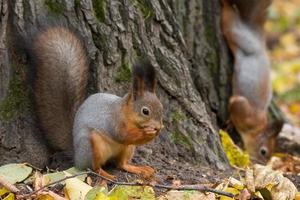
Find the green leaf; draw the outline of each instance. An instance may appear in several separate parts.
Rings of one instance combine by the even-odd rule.
[[[0,176],[4,177],[6,180],[12,184],[23,181],[24,180],[31,174],[32,170],[32,168],[27,166],[24,164],[8,164],[0,167]]]
[[[48,184],[62,179],[66,176],[64,172],[53,172],[55,173],[50,173],[45,175],[46,181],[47,179],[46,183]],[[77,173],[84,172],[74,167],[70,168],[64,171],[72,175],[79,174]],[[75,177],[82,181],[84,181],[87,176],[88,175],[82,175],[77,177]],[[63,182],[62,182],[63,184],[65,183]]]
[[[108,199],[107,194],[108,192],[106,188],[104,187],[95,187],[87,193],[85,197],[85,200],[104,200]]]
[[[109,194],[109,200],[124,200],[131,199],[150,200],[155,200],[155,194],[153,188],[148,186],[116,186]]]

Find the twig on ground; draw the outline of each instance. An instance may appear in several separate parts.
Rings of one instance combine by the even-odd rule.
[[[16,193],[20,192],[20,190],[14,185],[7,180],[2,176],[0,176],[0,185],[1,185],[11,192]]]
[[[26,162],[23,164],[34,169],[38,171],[42,171],[42,169],[35,166],[29,163]]]
[[[87,174],[90,174],[101,178],[114,184],[118,185],[137,186],[147,186],[171,190],[195,190],[203,192],[209,192],[229,197],[234,197],[234,195],[230,193],[218,190],[201,185],[191,185],[171,186],[158,184],[142,183],[121,182],[110,179],[90,170],[89,171],[80,173],[70,176],[68,176],[64,178],[46,185],[37,190],[34,191],[22,197],[27,198],[47,188],[48,187],[56,184],[71,178],[75,178],[75,177]]]
[[[66,176],[65,178],[55,181],[44,186],[40,188],[39,189],[32,192],[28,194],[24,195],[23,194],[23,198],[27,198],[47,188],[53,185],[55,185],[68,179],[77,177],[78,176],[85,175],[90,173],[88,170],[87,172],[83,172],[70,176]]]
[[[210,192],[221,195],[230,197],[234,197],[234,195],[230,193],[218,190],[201,185],[190,185],[172,186],[158,184],[142,183],[119,182],[112,180],[101,175],[97,173],[90,170],[89,169],[89,174],[92,174],[108,181],[114,184],[119,185],[138,186],[148,186],[165,189],[172,190],[195,190],[203,192]]]

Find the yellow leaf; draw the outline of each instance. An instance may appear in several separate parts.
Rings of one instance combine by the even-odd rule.
[[[92,187],[82,181],[77,178],[70,178],[65,181],[66,184],[64,190],[67,197],[71,200],[84,200],[84,199],[86,195],[92,188]],[[64,172],[66,176],[70,176],[72,175],[64,171]]]
[[[11,193],[2,200],[14,200],[15,199],[15,195],[12,193]]]
[[[51,196],[49,195],[40,195],[42,196],[38,196],[37,200],[53,200],[55,199]]]
[[[232,193],[230,194],[236,195],[240,193],[239,190],[238,190],[235,188],[229,187],[225,189],[225,192]],[[220,200],[232,200],[235,198],[231,198],[226,196],[222,196],[221,195]]]
[[[243,152],[238,146],[236,146],[228,134],[228,133],[222,130],[219,130],[219,132],[223,148],[229,161],[229,162],[232,166],[236,166],[244,168],[248,166],[250,161],[249,160],[249,156],[248,154]]]
[[[300,104],[298,103],[292,103],[294,104],[290,104],[289,109],[293,115],[294,114],[295,114],[300,112]]]
[[[230,185],[231,185],[236,189],[240,190],[244,189],[244,184],[240,181],[232,177],[230,177],[229,180]]]
[[[9,192],[5,187],[2,187],[0,190],[0,196],[1,196]]]

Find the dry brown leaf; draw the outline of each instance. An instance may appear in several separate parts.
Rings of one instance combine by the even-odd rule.
[[[257,189],[261,189],[266,188],[271,191],[271,195],[273,200],[279,200],[294,199],[296,194],[297,190],[293,183],[288,179],[284,177],[283,176],[281,172],[272,170],[270,167],[256,164],[257,165],[254,165],[253,173],[255,188]],[[249,174],[252,172],[248,172]]]
[[[300,158],[288,154],[284,154],[279,157],[275,156],[272,157],[268,163],[268,167],[269,166],[274,170],[279,170],[283,172],[289,172],[296,173],[294,174],[300,173]]]
[[[300,193],[297,193],[295,197],[295,200],[300,200]]]
[[[93,181],[92,180],[92,179],[89,175],[86,179],[86,183],[91,186]]]
[[[240,193],[239,198],[237,199],[242,200],[249,200],[251,198],[251,194],[250,193],[247,189],[243,189]]]
[[[251,193],[255,193],[255,187],[254,176],[253,169],[248,168],[246,171],[246,178],[245,183],[246,181],[246,186]]]
[[[40,172],[36,171],[34,174],[34,179],[33,184],[34,190],[37,190],[43,187],[44,185],[43,180],[43,176]]]

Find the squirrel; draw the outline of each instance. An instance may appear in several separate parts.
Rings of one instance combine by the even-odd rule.
[[[133,155],[136,145],[142,145],[154,139],[159,133],[163,125],[162,119],[163,113],[163,107],[155,92],[156,88],[156,75],[155,70],[149,60],[144,59],[132,66],[132,76],[133,82],[130,91],[123,97],[105,93],[97,93],[92,95],[85,100],[88,77],[88,68],[89,64],[86,51],[83,44],[76,34],[67,28],[59,27],[50,27],[45,30],[38,33],[32,42],[32,48],[30,54],[30,58],[36,66],[36,76],[34,85],[34,89],[36,104],[37,116],[43,131],[52,148],[59,151],[73,151],[75,166],[81,169],[91,168],[107,178],[114,179],[116,178],[102,169],[102,166],[108,161],[114,160],[118,167],[126,171],[144,176],[146,178],[150,177],[155,173],[154,169],[148,166],[136,166],[129,163]]]
[[[266,11],[273,0],[254,0],[250,1],[240,0],[222,0],[222,31],[229,47],[234,57],[234,68],[232,84],[233,89],[233,93],[229,101],[229,118],[239,134],[240,134],[245,148],[252,157],[259,161],[266,161],[272,154],[276,145],[276,138],[282,128],[283,122],[278,120],[272,122],[268,119],[267,110],[270,104],[272,96],[270,62],[267,54],[265,37],[263,27],[266,20]]]

